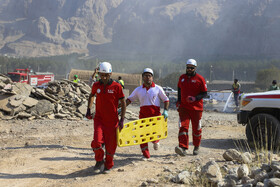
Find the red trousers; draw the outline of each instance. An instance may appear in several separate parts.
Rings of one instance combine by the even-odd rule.
[[[148,143],[143,143],[145,144],[140,144],[140,147],[144,157],[146,158],[150,158],[150,155],[148,147]],[[155,117],[153,116],[149,116],[140,118],[139,119],[151,117]],[[160,141],[158,140],[154,141],[151,143],[157,143]],[[161,115],[160,113],[159,115]]]
[[[179,147],[182,147],[188,149],[189,145],[189,124],[191,120],[192,125],[192,129],[193,145],[197,147],[198,146],[200,145],[201,141],[201,133],[202,135],[201,122],[200,122],[202,115],[202,111],[190,110],[180,107],[179,110],[179,115],[181,124],[180,125],[179,133],[178,137],[179,141]]]
[[[114,166],[113,157],[115,153],[117,146],[116,134],[117,122],[113,124],[106,124],[106,127],[101,121],[97,120],[94,120],[94,131],[93,142],[92,140],[91,146],[95,154],[95,160],[98,161],[102,161],[104,157],[104,151],[102,148],[102,144],[105,143],[106,154],[105,161],[105,168],[110,169]]]
[[[150,158],[150,155],[148,147],[148,143],[143,143],[145,144],[140,144],[140,147],[144,157],[149,158]],[[151,143],[157,143],[160,141],[158,140],[154,141]]]

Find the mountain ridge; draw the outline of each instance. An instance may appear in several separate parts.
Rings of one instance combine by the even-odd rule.
[[[180,0],[170,1],[164,0],[144,1],[116,0],[55,0],[51,1],[29,0],[18,1],[14,0],[0,0],[0,55],[32,57],[62,55],[73,53],[80,53],[92,56],[123,54],[132,56],[136,54],[171,56],[197,56],[201,55],[212,56],[240,55],[251,56],[274,56],[279,57],[280,43],[279,31],[280,25],[280,1],[274,0]]]

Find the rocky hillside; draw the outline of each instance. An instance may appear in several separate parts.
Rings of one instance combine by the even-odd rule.
[[[280,43],[279,31],[280,23],[280,0],[175,0],[171,1],[165,0],[144,0],[140,1],[122,0],[54,0],[50,1],[32,0],[0,0],[0,53],[15,56],[44,56],[74,53],[83,53],[93,56],[114,55],[133,56],[137,55],[174,56],[187,56],[191,55],[210,56],[275,56],[279,55]]]

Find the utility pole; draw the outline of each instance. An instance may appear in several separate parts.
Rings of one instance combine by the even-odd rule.
[[[213,67],[214,66],[210,65],[210,75],[209,82],[211,82],[213,77],[212,78],[213,71]]]
[[[233,69],[232,80],[233,81],[234,81],[235,75],[235,73]]]
[[[96,56],[95,63],[96,65],[95,68],[99,67],[98,66],[98,58]]]

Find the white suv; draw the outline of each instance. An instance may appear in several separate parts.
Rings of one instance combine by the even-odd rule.
[[[256,93],[245,94],[241,100],[241,106],[240,110],[237,115],[238,123],[246,125],[246,135],[249,143],[252,145],[260,147],[260,146],[264,146],[269,149],[275,148],[280,145],[280,90],[274,90],[276,91],[271,91]]]
[[[170,94],[170,93],[174,94],[178,94],[176,93],[178,92],[170,87],[163,87],[163,91],[164,90],[166,94]]]

